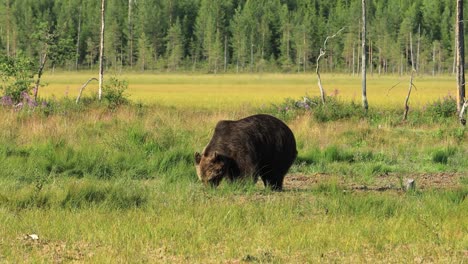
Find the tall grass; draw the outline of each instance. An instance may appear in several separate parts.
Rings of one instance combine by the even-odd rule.
[[[302,76],[264,75],[250,79],[245,76],[162,76],[130,76],[130,91],[135,88],[132,78],[139,78],[135,83],[147,87],[146,96],[166,85],[170,86],[163,96],[148,99],[158,104],[148,105],[135,103],[111,108],[86,100],[76,106],[71,98],[51,100],[49,107],[19,110],[0,108],[0,262],[141,262],[164,263],[236,263],[243,262],[278,263],[333,262],[409,262],[427,260],[435,262],[460,262],[466,258],[467,233],[466,212],[468,208],[466,177],[453,189],[418,190],[408,193],[393,191],[381,193],[367,192],[353,192],[340,185],[341,180],[372,182],[374,178],[392,173],[402,177],[416,173],[451,172],[465,175],[468,171],[468,134],[451,117],[428,115],[422,107],[410,114],[410,122],[401,123],[401,112],[386,104],[364,116],[359,107],[339,98],[319,114],[309,111],[283,111],[271,106],[270,102],[279,105],[286,102],[279,91],[281,85],[296,84],[303,88],[309,85]],[[222,119],[236,119],[259,112],[274,114],[287,122],[296,136],[299,155],[290,172],[307,176],[318,173],[330,176],[331,180],[296,189],[287,187],[284,192],[278,193],[251,185],[222,184],[218,189],[205,188],[198,182],[193,164],[193,152],[202,150],[211,137],[215,124]],[[66,80],[63,75],[54,75],[48,90],[53,90],[56,84],[72,85],[84,76],[78,75]],[[174,94],[180,84],[196,86],[200,89],[187,94]],[[227,84],[232,81],[237,88],[232,92],[240,96],[217,99],[232,87]],[[35,242],[23,238],[25,234],[37,233],[41,239]],[[444,102],[433,107],[447,112]],[[204,89],[209,92],[201,102],[202,93],[191,97]],[[256,95],[265,105],[254,106]],[[274,94],[266,100],[262,91],[268,91]],[[345,84],[346,77],[338,76],[335,80]],[[390,82],[388,76],[375,82]],[[305,93],[298,87],[298,98]],[[263,88],[252,95],[251,89]]]

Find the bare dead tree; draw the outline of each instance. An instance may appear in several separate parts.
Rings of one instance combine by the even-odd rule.
[[[94,80],[95,81],[99,81],[98,79],[93,77],[94,78],[91,78],[81,87],[78,95],[76,100],[76,104],[78,104],[81,98],[82,94],[82,93],[85,88],[90,82]]]
[[[99,101],[101,101],[102,95],[102,89],[104,73],[103,57],[104,55],[104,41],[105,21],[105,0],[101,0],[101,24],[100,39],[100,43],[99,64],[99,86],[98,97]]]
[[[76,46],[75,63],[75,70],[78,70],[79,54],[80,41],[82,17],[82,2],[79,8],[79,13],[77,29],[77,39]]]
[[[38,92],[42,75],[43,75],[43,71],[47,60],[48,52],[48,44],[45,44],[46,46],[44,53],[41,59],[39,68],[38,73],[38,77],[35,83],[34,93],[34,100],[37,101]]]
[[[407,96],[405,100],[405,107],[403,119],[405,121],[407,120],[407,116],[409,111],[409,100],[412,90],[413,87],[415,87],[413,83],[414,75],[416,72],[416,70],[414,66],[413,46],[412,41],[412,35],[410,31],[410,50],[411,56],[411,71],[409,87]]]
[[[464,32],[463,9],[463,0],[457,0],[456,26],[456,50],[457,54],[456,61],[457,88],[457,109],[458,113],[460,113],[465,103],[465,70],[464,66],[465,60],[464,55],[465,57],[464,50]]]
[[[367,113],[368,109],[367,91],[366,82],[366,1],[362,0],[362,99],[363,107]]]
[[[322,85],[320,73],[320,59],[324,56],[325,56],[327,49],[327,45],[326,47],[328,40],[335,38],[338,34],[339,34],[346,28],[344,27],[331,36],[327,36],[324,42],[323,47],[324,48],[320,48],[320,53],[318,57],[317,56],[316,68],[316,72],[318,80],[318,84],[320,91],[322,103],[325,104],[325,93]]]

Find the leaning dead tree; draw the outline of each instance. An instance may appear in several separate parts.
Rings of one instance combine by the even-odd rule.
[[[343,27],[333,35],[331,36],[327,36],[327,37],[324,42],[323,47],[324,48],[320,48],[320,53],[318,57],[317,56],[316,68],[316,72],[318,80],[318,84],[320,91],[322,103],[325,104],[325,93],[321,82],[320,69],[320,59],[324,56],[325,56],[327,49],[327,45],[326,47],[328,40],[329,40],[336,37],[339,33],[345,29],[345,27]]]
[[[78,95],[76,100],[76,104],[78,104],[81,98],[82,94],[83,91],[90,82],[94,80],[95,81],[99,81],[98,79],[93,77],[94,78],[91,78],[81,87]]]
[[[33,93],[35,102],[36,100],[37,102],[38,91],[40,86],[41,76],[42,78],[44,68],[47,60],[48,52],[48,45],[46,42],[45,47],[44,54],[42,55],[38,72],[38,77],[35,83],[34,91]]]
[[[100,43],[99,64],[99,87],[98,98],[101,102],[102,94],[103,77],[104,73],[103,57],[104,49],[104,41],[105,21],[105,0],[101,0],[101,24],[100,39]]]
[[[457,0],[456,25],[456,60],[457,89],[457,109],[460,119],[460,121],[463,125],[463,113],[466,108],[465,93],[465,70],[464,65],[465,61],[464,46],[464,32],[463,9],[463,0]]]
[[[405,107],[403,119],[405,121],[407,120],[407,116],[409,111],[409,101],[413,86],[414,88],[415,86],[413,82],[414,78],[414,74],[416,73],[416,68],[415,70],[414,63],[413,50],[412,35],[410,31],[410,43],[411,63],[411,70],[410,81],[409,86],[408,93],[405,100]]]

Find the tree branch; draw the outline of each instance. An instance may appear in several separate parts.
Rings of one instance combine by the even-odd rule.
[[[334,38],[346,28],[344,27],[343,27],[334,34],[331,36],[327,36],[325,40],[323,46],[323,50],[321,47],[320,49],[320,53],[318,57],[317,56],[316,67],[316,72],[318,80],[318,84],[320,91],[321,96],[322,104],[325,104],[325,92],[322,85],[321,81],[320,70],[320,59],[326,54],[327,48],[326,46],[329,39],[333,39]]]

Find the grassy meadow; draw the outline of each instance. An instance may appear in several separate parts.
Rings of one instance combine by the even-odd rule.
[[[330,99],[330,106],[306,110],[298,108],[287,97],[300,100],[306,94],[312,97],[318,95],[315,77],[311,75],[168,75],[130,74],[117,77],[129,81],[128,95],[133,103],[114,108],[87,100],[77,106],[73,101],[80,87],[91,75],[84,73],[48,73],[43,78],[49,84],[40,90],[41,97],[49,100],[49,106],[19,110],[0,107],[0,262],[13,263],[87,262],[94,263],[355,263],[366,262],[391,263],[411,262],[464,263],[468,258],[468,134],[454,116],[446,116],[431,105],[454,89],[453,77],[418,77],[415,82],[417,89],[411,99],[412,110],[408,121],[402,122],[402,104],[407,91],[407,78],[395,76],[370,77],[368,84],[370,111],[366,115],[353,102],[360,103],[359,77],[326,74],[322,77],[325,89],[336,96]],[[231,185],[224,183],[217,189],[204,188],[198,181],[193,164],[193,152],[202,150],[209,140],[217,121],[221,119],[238,119],[254,113],[269,113],[282,119],[292,128],[297,141],[299,156],[286,179],[284,192],[273,192],[260,185]],[[416,190],[403,191],[406,179],[416,179]],[[25,238],[26,234],[38,234],[38,241]],[[94,83],[88,87],[87,96],[97,89]],[[388,92],[399,81],[403,82]]]
[[[306,95],[313,96],[319,95],[316,74],[263,74],[259,75],[241,74],[209,75],[153,74],[108,74],[120,79],[127,80],[129,84],[128,94],[131,99],[138,102],[183,108],[206,108],[211,109],[234,110],[245,106],[256,107],[267,106],[272,103],[278,103],[288,97],[295,98]],[[368,99],[371,106],[388,106],[395,107],[402,106],[408,91],[409,77],[393,75],[385,76],[368,76]],[[456,87],[453,76],[417,76],[414,82],[416,87],[411,96],[410,105],[420,107],[431,101],[450,95],[455,96]],[[79,89],[90,77],[94,77],[95,73],[89,73],[71,74],[64,72],[44,75],[45,86],[41,91],[41,96],[61,98],[67,96],[76,99]],[[323,85],[328,95],[336,95],[343,100],[361,102],[361,86],[360,77],[341,74],[322,74]],[[97,93],[98,86],[97,82],[91,82],[87,89],[85,94]]]

